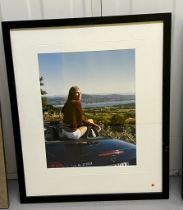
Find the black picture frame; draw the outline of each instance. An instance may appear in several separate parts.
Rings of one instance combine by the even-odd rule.
[[[44,20],[16,21],[12,21],[2,22],[3,36],[5,55],[6,61],[8,82],[11,106],[12,114],[15,143],[20,193],[20,199],[22,203],[49,202],[84,201],[110,200],[153,199],[167,199],[169,196],[169,118],[170,96],[170,63],[171,57],[170,53],[171,49],[171,13],[158,13],[156,14],[147,14],[137,15],[102,17],[76,18],[66,19]],[[24,83],[19,84],[18,72],[19,67],[15,61],[22,57],[22,63],[25,55],[23,51],[19,52],[19,47],[17,47],[20,43],[16,43],[16,37],[13,33],[17,31],[21,34],[21,32],[29,32],[34,33],[34,31],[53,31],[58,28],[58,29],[69,28],[73,29],[78,28],[83,28],[87,27],[89,30],[93,27],[101,28],[99,27],[116,26],[123,26],[125,25],[130,27],[136,25],[152,25],[161,23],[160,36],[163,40],[159,43],[163,57],[159,59],[161,68],[162,79],[160,82],[160,88],[158,92],[163,93],[160,97],[161,104],[159,108],[162,121],[160,128],[163,128],[160,132],[162,136],[159,143],[160,149],[160,164],[161,166],[159,174],[161,183],[161,190],[149,191],[145,191],[127,190],[123,192],[112,192],[107,188],[105,193],[103,190],[101,194],[97,189],[95,193],[88,192],[78,193],[69,192],[71,193],[52,193],[39,194],[39,192],[30,195],[28,192],[28,187],[32,188],[33,185],[27,180],[27,168],[33,169],[27,165],[27,160],[24,153],[24,136],[22,128],[25,126],[20,115],[21,109],[20,103],[22,103],[20,99],[26,96],[20,92],[21,88]],[[133,36],[135,40],[139,38],[134,35]],[[69,187],[70,182],[66,180]],[[33,91],[30,95],[34,95]],[[157,154],[155,150],[153,154]],[[158,160],[155,164],[159,164]],[[122,174],[120,178],[124,178]],[[34,44],[29,46],[34,47]],[[18,56],[17,52],[21,53]],[[30,41],[32,38],[30,34]],[[27,135],[31,135],[28,132]],[[34,154],[28,154],[32,156]]]

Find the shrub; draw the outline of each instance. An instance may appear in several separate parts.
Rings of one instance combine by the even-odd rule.
[[[125,124],[133,124],[134,126],[135,122],[135,118],[129,118],[125,120]]]
[[[117,124],[120,125],[118,124],[123,125],[124,123],[124,119],[125,121],[124,116],[125,115],[123,115],[116,114],[112,116],[110,120],[111,124],[111,125],[115,125]]]

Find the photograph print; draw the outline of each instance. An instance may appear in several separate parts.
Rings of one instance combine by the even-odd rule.
[[[125,166],[136,165],[136,123],[135,88],[135,49],[122,49],[118,50],[89,51],[79,52],[57,52],[39,53],[38,57],[42,106],[44,132],[46,152],[47,168],[76,167],[105,166],[117,166],[121,167]]]

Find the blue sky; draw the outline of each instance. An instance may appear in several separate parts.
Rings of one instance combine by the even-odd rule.
[[[88,94],[103,94],[116,93],[120,94],[127,93],[135,93],[135,49],[127,49],[123,50],[109,50],[103,51],[81,52],[55,53],[42,53],[38,54],[38,59],[40,74],[40,76],[43,76],[44,87],[41,88],[48,93],[48,96],[63,95],[67,95],[69,90],[71,86],[79,86],[82,92]]]

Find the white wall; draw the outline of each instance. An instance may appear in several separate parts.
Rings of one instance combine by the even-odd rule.
[[[60,18],[79,17],[121,15],[148,13],[172,12],[173,16],[172,39],[172,61],[171,84],[171,88],[170,133],[170,168],[172,173],[181,168],[182,142],[182,135],[183,113],[181,107],[183,100],[183,84],[182,80],[183,76],[183,11],[183,0],[105,0],[12,0],[0,0],[0,21],[13,20],[22,20],[41,19]],[[16,170],[15,155],[13,135],[11,119],[10,106],[8,94],[8,90],[4,57],[2,38],[2,34],[0,34],[0,95],[3,117],[3,121],[5,148],[7,165],[8,177],[16,177]]]

